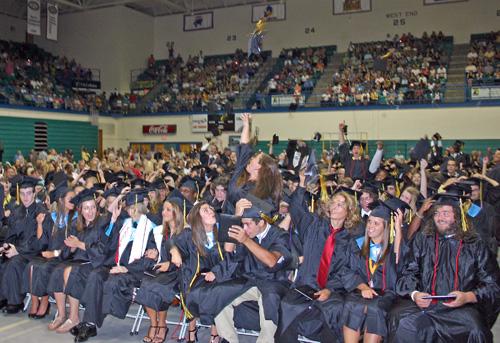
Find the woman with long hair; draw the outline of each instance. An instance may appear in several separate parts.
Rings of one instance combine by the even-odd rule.
[[[235,206],[237,201],[245,197],[246,194],[250,193],[263,200],[270,200],[278,209],[283,187],[283,183],[278,164],[272,157],[262,152],[254,153],[253,149],[250,142],[250,129],[251,114],[242,114],[243,127],[237,153],[237,159],[236,166],[228,187],[228,193],[230,202]]]
[[[396,298],[395,287],[398,273],[396,256],[393,241],[401,241],[401,228],[403,221],[403,213],[393,205],[391,199],[372,210],[366,224],[365,235],[352,241],[348,253],[349,262],[342,277],[345,290],[349,292],[345,299],[342,318],[344,341],[348,343],[353,342],[358,342],[362,333],[364,342],[380,342],[387,334],[386,317]],[[394,227],[395,233],[391,233],[391,211],[395,212],[394,219]]]
[[[184,221],[182,209],[175,199],[170,199],[163,204],[162,216],[163,224],[154,228],[153,232],[156,238],[158,236],[161,241],[160,261],[155,266],[155,274],[147,275],[142,280],[141,286],[136,295],[135,302],[144,306],[146,312],[150,320],[150,325],[147,336],[143,337],[143,342],[148,343],[152,342],[157,343],[164,342],[166,338],[168,331],[166,324],[167,311],[177,292],[178,278],[177,268],[171,261],[172,257],[173,241],[182,231],[184,227]]]
[[[303,171],[299,175],[300,182],[299,186],[292,195],[289,209],[293,224],[303,245],[303,260],[298,267],[298,272],[294,282],[295,287],[305,293],[313,294],[317,299],[316,306],[310,306],[310,301],[295,290],[289,291],[281,302],[280,335],[279,342],[297,341],[298,334],[324,341],[333,341],[341,338],[341,329],[337,323],[342,311],[343,298],[342,291],[341,270],[348,264],[344,254],[349,245],[350,240],[360,235],[360,217],[354,197],[345,192],[337,192],[325,203],[320,206],[320,214],[309,212],[304,200],[306,192],[305,175]]]
[[[187,342],[197,342],[197,331],[195,318],[199,317],[202,323],[208,323],[213,324],[213,317],[217,312],[218,307],[220,311],[226,304],[214,304],[214,299],[208,296],[217,283],[227,280],[234,270],[228,270],[225,266],[226,255],[223,250],[223,245],[218,241],[216,212],[208,203],[201,201],[193,207],[188,216],[189,227],[184,230],[175,239],[175,245],[182,258],[182,263],[180,279],[181,303],[186,314],[190,321]],[[211,342],[218,342],[219,340],[215,327],[212,325]]]
[[[56,205],[56,210],[50,213],[53,225],[49,238],[47,250],[41,252],[40,256],[34,257],[25,269],[23,283],[23,293],[31,293],[31,307],[28,316],[35,319],[42,319],[49,313],[50,309],[47,288],[50,276],[54,268],[60,263],[59,256],[64,245],[64,241],[67,237],[73,223],[76,218],[76,214],[74,210],[74,205],[71,201],[75,195],[72,189],[67,188],[65,184],[53,190],[53,195]]]
[[[79,323],[79,312],[80,298],[84,290],[86,279],[92,270],[103,262],[102,249],[100,249],[100,238],[102,229],[100,224],[99,215],[95,198],[95,193],[91,190],[84,190],[74,197],[71,201],[77,209],[78,216],[65,240],[60,256],[62,263],[55,268],[50,277],[48,288],[48,293],[53,294],[57,304],[58,314],[48,327],[51,331],[56,330],[57,333],[64,333],[68,332]],[[69,316],[66,320],[66,303],[67,299],[70,307],[69,312]]]

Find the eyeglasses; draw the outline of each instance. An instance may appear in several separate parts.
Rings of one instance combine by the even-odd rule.
[[[439,217],[441,216],[447,218],[451,217],[453,214],[453,212],[451,211],[436,211],[434,214],[435,217]]]

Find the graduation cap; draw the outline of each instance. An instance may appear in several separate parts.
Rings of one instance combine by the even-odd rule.
[[[135,179],[131,181],[131,188],[136,188],[140,187],[141,188],[145,188],[149,186],[151,184],[145,180],[141,178],[135,178]]]
[[[206,174],[205,176],[207,180],[215,180],[219,175],[219,173],[214,169],[210,169]]]
[[[177,188],[172,190],[167,199],[169,202],[171,198],[172,199],[178,202],[179,202],[180,207],[183,212],[184,222],[186,225],[186,220],[187,216],[190,212],[194,205],[189,200],[185,198],[181,192]]]
[[[182,211],[184,204],[182,199],[178,197],[169,197],[167,201],[178,206],[180,210],[181,209]]]
[[[147,196],[148,191],[141,189],[135,189],[126,194],[125,199],[125,206],[130,206],[134,205],[138,203],[142,203],[145,199]]]
[[[327,174],[329,175],[324,175],[324,180],[327,181],[337,181],[338,177],[338,175],[336,174]]]
[[[165,180],[161,179],[156,179],[155,181],[150,184],[150,189],[153,190],[165,189],[169,188]]]
[[[104,191],[106,184],[107,183],[94,183],[94,184],[92,188],[94,191],[99,192],[104,192]]]
[[[199,188],[196,181],[194,179],[190,178],[186,178],[181,185],[180,188],[184,187],[192,190],[196,193],[199,191]]]
[[[416,161],[420,161],[422,159],[427,159],[428,154],[430,153],[431,147],[429,141],[430,140],[426,137],[420,139],[415,146],[411,154],[412,159]]]
[[[363,192],[356,190],[355,190],[351,188],[342,186],[340,186],[336,188],[333,194],[337,194],[343,192],[353,196],[356,198]]]
[[[372,217],[382,218],[388,222],[390,221],[391,217],[391,213],[390,209],[386,206],[382,205],[382,202],[379,202],[377,206],[371,210],[370,215]]]
[[[237,216],[226,214],[220,214],[218,220],[219,225],[218,229],[218,237],[217,237],[220,242],[227,242],[236,244],[240,243],[238,241],[228,236],[229,230],[233,225],[242,226],[241,222],[241,218]]]
[[[463,190],[460,190],[459,187],[453,188],[447,188],[446,192],[434,194],[434,198],[437,200],[435,204],[442,205],[447,205],[458,208],[460,209],[462,229],[464,231],[468,231],[468,226],[466,218],[466,212],[465,205],[466,207],[465,201],[470,198],[467,194],[463,194]]]
[[[76,206],[78,206],[84,202],[87,201],[96,199],[96,194],[94,190],[92,189],[84,189],[74,197],[71,199],[71,203],[72,203]]]
[[[97,178],[98,174],[98,172],[94,170],[87,170],[83,176],[83,177],[86,181],[87,179],[93,177]]]
[[[103,197],[106,198],[110,196],[117,197],[119,194],[120,196],[121,190],[117,187],[113,187],[107,190],[103,193]]]
[[[55,186],[56,184],[56,187],[61,184],[67,184],[68,178],[67,174],[63,171],[59,171],[54,174],[53,177],[52,181]]]
[[[316,132],[313,137],[313,140],[317,142],[319,142],[320,141],[322,137],[321,133],[317,132]]]
[[[279,144],[279,136],[277,134],[273,134],[272,141],[272,145],[276,145]]]
[[[297,175],[292,171],[286,170],[284,170],[281,172],[283,180],[286,181],[299,182],[300,179],[298,175]]]
[[[61,183],[52,191],[49,194],[49,199],[50,203],[56,202],[57,201],[61,198],[65,196],[70,190],[65,183]]]
[[[354,146],[358,146],[360,147],[364,150],[366,150],[367,143],[366,142],[362,142],[358,140],[352,140],[350,144],[350,148],[351,150]]]
[[[367,192],[372,193],[378,195],[381,188],[381,183],[376,181],[365,181],[362,186],[361,191],[362,192]]]
[[[164,177],[170,176],[173,180],[175,183],[179,177],[179,175],[175,173],[171,172],[167,170],[165,173]]]
[[[271,217],[274,207],[271,203],[261,199],[251,194],[247,194],[245,198],[252,203],[252,207],[245,209],[241,217],[244,218],[251,218],[262,219],[268,223],[273,224],[277,220],[277,216]]]
[[[405,209],[406,210],[411,208],[410,207],[407,203],[396,197],[392,197],[387,200],[383,202],[381,200],[380,202],[382,205],[387,207],[391,212],[396,213],[400,209],[403,213]]]
[[[17,185],[18,185],[19,189],[28,188],[33,188],[42,180],[28,176],[22,176],[22,177]]]

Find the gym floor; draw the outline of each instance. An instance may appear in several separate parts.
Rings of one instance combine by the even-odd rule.
[[[63,342],[67,343],[73,341],[73,337],[70,333],[64,334],[58,334],[47,330],[47,326],[50,322],[54,313],[54,309],[52,309],[51,316],[40,320],[29,319],[26,313],[21,313],[13,315],[7,315],[0,312],[0,342],[5,343],[38,343],[47,342],[56,343]],[[99,329],[96,337],[90,338],[88,342],[93,342],[97,343],[104,342],[110,343],[117,342],[142,342],[142,338],[147,334],[148,324],[148,319],[143,320],[138,335],[129,335],[134,321],[128,318],[122,320],[109,316],[105,320],[103,327]],[[169,331],[166,342],[171,343],[177,342],[180,326],[168,325]],[[200,328],[198,334],[199,342],[204,343],[208,343],[210,338],[210,330],[207,328]],[[174,322],[179,321],[180,315],[180,310],[178,307],[169,309],[168,320]],[[493,328],[494,342],[500,342],[500,324],[498,320]],[[247,336],[240,336],[240,343],[247,343],[255,342],[256,338]],[[135,305],[131,307],[130,314],[136,314],[138,307]]]

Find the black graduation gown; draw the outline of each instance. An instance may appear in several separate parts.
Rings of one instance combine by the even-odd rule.
[[[57,256],[50,259],[44,258],[41,254],[31,259],[31,260],[24,270],[23,287],[23,291],[26,293],[31,293],[32,295],[40,297],[48,295],[48,291],[47,291],[51,273],[54,269],[61,261]],[[64,241],[68,233],[66,229],[67,225],[68,215],[66,215],[60,223],[54,225],[54,220],[57,220],[56,214],[52,212],[51,219],[51,226],[52,228],[49,233],[49,241],[47,251],[51,251],[62,250],[64,245]],[[68,224],[71,226],[75,218],[73,218],[72,223]]]
[[[101,238],[107,225],[106,218],[100,217],[96,223],[84,228],[80,233],[76,230],[76,221],[72,226],[70,234],[75,236],[81,241],[85,243],[86,250],[77,249],[72,252],[70,247],[64,246],[60,256],[61,263],[55,267],[50,277],[48,288],[48,293],[51,294],[58,292],[62,292],[75,298],[81,300],[82,295],[88,276],[93,269],[103,265],[106,258],[106,245],[102,242]],[[71,271],[66,286],[64,286],[64,271],[66,267],[71,267]]]
[[[342,284],[341,273],[348,261],[347,248],[349,244],[351,235],[345,229],[337,233],[335,241],[335,247],[330,266],[328,279],[326,287],[332,291],[331,299],[323,302],[309,300],[293,289],[289,290],[281,302],[279,331],[280,335],[280,341],[284,342],[297,341],[297,335],[300,334],[310,338],[325,341],[335,340],[341,330],[336,324],[342,309],[344,288]],[[294,225],[297,229],[303,245],[303,251],[304,261],[299,267],[293,287],[304,291],[308,289],[320,290],[317,280],[317,276],[324,245],[330,233],[330,223],[328,219],[320,217],[307,211],[304,201],[305,189],[300,187],[294,193],[291,198],[290,211]]]
[[[252,287],[257,287],[261,293],[265,319],[272,320],[277,326],[279,323],[279,309],[281,300],[289,287],[289,283],[287,275],[287,269],[293,259],[291,252],[287,233],[279,228],[271,225],[266,235],[258,245],[269,251],[279,252],[282,256],[278,262],[273,268],[269,268],[257,259],[247,248],[242,245],[238,245],[235,252],[231,256],[232,262],[238,264],[238,269],[232,280],[227,281],[223,285],[229,291],[223,294],[217,293],[213,295],[219,298],[221,303],[230,304],[232,301]],[[251,329],[256,323],[246,326],[244,328]],[[238,311],[236,311],[234,316],[238,316]],[[221,311],[218,311],[214,313],[216,315]],[[257,236],[254,241],[258,242]],[[231,297],[227,295],[233,293]],[[225,306],[219,309],[222,310]]]
[[[120,258],[120,265],[128,269],[128,273],[111,275],[109,272],[111,267],[116,265],[115,260],[119,242],[119,234],[122,222],[117,221],[113,226],[111,233],[107,236],[106,232],[109,227],[109,217],[105,226],[104,225],[101,235],[101,243],[104,248],[104,263],[92,270],[87,277],[85,286],[80,301],[85,307],[83,321],[93,323],[101,327],[107,314],[111,314],[120,318],[124,318],[130,306],[133,296],[133,288],[139,286],[144,270],[152,268],[155,262],[149,259],[143,257],[130,263],[129,260],[133,242],[129,242],[122,254]],[[148,235],[145,250],[155,248],[154,237],[151,231]]]
[[[23,276],[25,268],[30,259],[37,255],[42,251],[46,249],[48,244],[48,233],[51,227],[50,222],[50,216],[47,215],[42,225],[43,229],[42,236],[38,240],[36,231],[37,227],[36,217],[39,213],[46,212],[45,207],[41,204],[35,202],[27,208],[22,205],[18,206],[10,216],[8,222],[8,233],[5,242],[14,245],[19,254],[9,259],[4,257],[0,259],[0,275],[1,279],[0,288],[0,299],[6,299],[8,303],[13,305],[22,303],[25,295],[23,292]]]
[[[143,257],[130,263],[128,262],[131,254],[133,242],[129,242],[120,259],[120,265],[128,269],[128,273],[116,274],[109,274],[103,285],[102,308],[102,312],[104,316],[110,314],[121,319],[125,318],[134,297],[134,289],[140,286],[145,271],[151,274],[156,261],[148,258]],[[160,251],[162,247],[157,247],[154,238],[153,230],[151,230],[148,237],[148,241],[145,250],[152,249],[156,249]],[[89,289],[95,292],[95,287],[87,287],[86,290]],[[103,320],[99,319],[96,324],[101,325]],[[95,297],[88,297],[85,298],[89,300],[95,300]]]
[[[237,201],[246,196],[256,185],[252,182],[248,182],[243,185],[239,186],[237,184],[239,178],[245,170],[246,166],[250,160],[254,153],[253,149],[251,144],[239,144],[236,151],[237,157],[237,162],[228,186],[228,192],[227,197],[231,204],[235,207]]]
[[[156,311],[167,311],[175,296],[179,291],[178,283],[179,271],[175,265],[171,264],[166,272],[159,272],[155,271],[152,273],[146,272],[148,273],[143,276],[140,288],[137,291],[135,302],[142,305],[153,309]],[[173,245],[173,239],[163,237],[160,252],[161,258],[160,262],[171,262],[171,257],[170,250]]]
[[[339,145],[339,149],[340,159],[343,164],[345,168],[345,175],[353,179],[360,179],[365,180],[370,178],[371,174],[369,170],[370,161],[365,159],[363,155],[361,158],[362,159],[354,160],[350,152],[350,148],[348,143],[343,144]]]
[[[465,305],[459,308],[449,308],[438,302],[423,310],[417,307],[411,300],[403,301],[391,311],[390,326],[391,340],[397,342],[412,342],[416,340],[423,342],[447,341],[492,342],[492,334],[489,330],[495,321],[500,310],[500,271],[497,263],[482,240],[474,237],[463,241],[459,257],[457,289],[464,292],[473,291],[477,297],[478,303]],[[432,281],[434,273],[434,263],[436,256],[436,235],[418,232],[413,241],[401,275],[397,282],[396,289],[398,295],[408,298],[411,293],[416,290],[432,294]],[[456,267],[456,258],[459,245],[459,241],[452,237],[448,238],[438,235],[438,263],[435,286],[436,295],[445,295],[454,290]]]
[[[488,203],[483,201],[482,207],[479,213],[474,217],[468,216],[471,222],[474,229],[489,248],[492,254],[496,257],[498,249],[497,241],[495,235],[495,229],[497,225],[498,225],[494,207]],[[473,203],[477,206],[481,207],[480,201],[476,201]]]
[[[346,296],[341,320],[341,324],[346,326],[354,330],[365,331],[383,337],[387,337],[387,315],[396,299],[395,287],[398,274],[395,255],[391,244],[390,251],[384,261],[375,271],[373,275],[368,276],[367,264],[369,260],[361,255],[361,251],[356,240],[352,240],[350,245],[349,254],[349,263],[342,276],[345,289],[349,292]],[[370,279],[373,283],[373,288],[379,295],[371,299],[366,299],[361,296],[361,292],[357,290],[357,286],[363,283],[369,284]],[[405,249],[401,248],[401,256],[404,256]],[[400,257],[402,261],[404,257]]]
[[[223,282],[228,280],[235,270],[237,266],[229,260],[229,254],[224,252],[222,244],[215,244],[211,249],[205,248],[205,256],[199,254],[195,245],[192,239],[192,232],[190,228],[185,228],[183,232],[174,238],[175,245],[179,250],[181,254],[183,262],[180,271],[179,285],[183,302],[193,317],[199,317],[201,322],[208,325],[213,324],[213,319],[216,313],[220,312],[229,302],[221,302],[214,292],[231,297],[232,293],[223,286]],[[209,271],[213,272],[216,277],[215,282],[206,282],[201,274]]]

